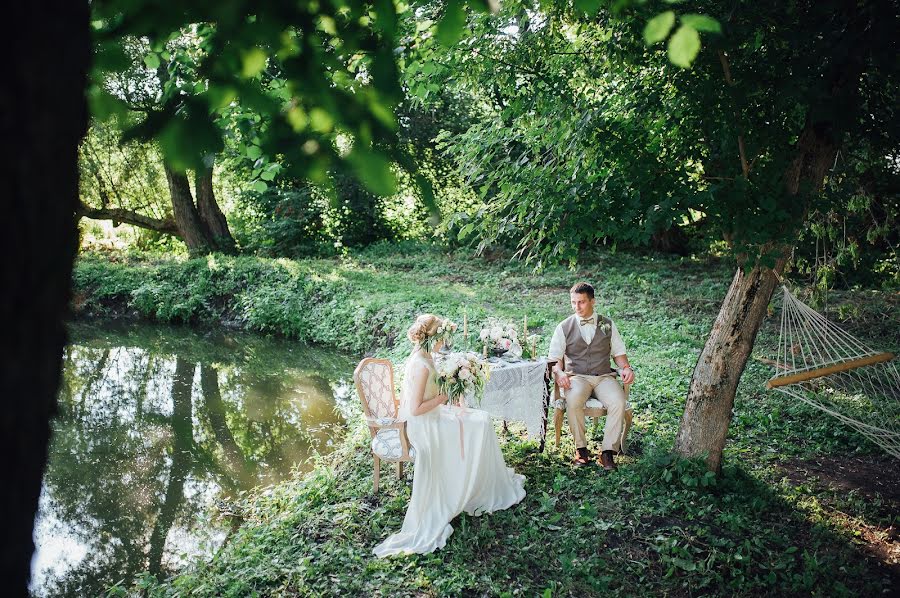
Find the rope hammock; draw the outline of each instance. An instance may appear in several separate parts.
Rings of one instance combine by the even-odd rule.
[[[896,458],[900,458],[900,375],[892,353],[874,351],[857,339],[797,299],[783,286],[783,305],[775,375],[767,383],[767,387],[802,401],[836,418],[868,438]]]

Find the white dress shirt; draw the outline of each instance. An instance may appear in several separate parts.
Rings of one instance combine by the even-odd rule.
[[[566,339],[561,322],[556,328],[551,339],[548,355],[548,359],[562,359],[565,355]],[[611,325],[610,335],[611,349],[611,356],[615,357],[626,354],[626,348],[614,322],[610,319]],[[597,328],[597,314],[595,313],[589,318],[590,322],[584,324],[580,324],[579,330],[584,341],[589,345],[592,341]]]

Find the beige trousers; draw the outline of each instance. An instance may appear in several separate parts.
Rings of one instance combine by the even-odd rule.
[[[610,375],[605,376],[577,375],[570,376],[571,388],[564,391],[568,423],[576,448],[586,447],[584,406],[592,395],[600,401],[607,410],[607,415],[605,419],[604,434],[601,450],[619,451],[621,447],[626,399],[623,389],[615,377]]]

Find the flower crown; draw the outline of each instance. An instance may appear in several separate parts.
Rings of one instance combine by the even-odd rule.
[[[422,347],[425,351],[430,352],[439,341],[444,341],[446,345],[453,334],[457,329],[458,325],[448,319],[439,318],[438,326],[434,334],[426,336],[420,343]]]

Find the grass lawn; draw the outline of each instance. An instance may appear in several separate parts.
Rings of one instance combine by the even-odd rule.
[[[567,288],[579,278],[592,282],[598,290],[598,310],[616,321],[638,375],[630,400],[636,411],[630,452],[615,473],[571,466],[572,441],[565,431],[562,446],[539,453],[517,425],[501,440],[508,464],[527,476],[527,499],[512,509],[484,517],[460,516],[446,548],[433,554],[376,560],[371,547],[400,527],[410,491],[410,473],[401,481],[385,466],[382,492],[371,495],[372,460],[366,447],[368,433],[361,420],[351,427],[342,445],[305,476],[246,497],[243,524],[211,562],[198,563],[162,583],[147,576],[139,584],[152,595],[266,596],[371,595],[402,596],[783,595],[888,595],[900,584],[900,494],[896,482],[897,463],[853,431],[810,407],[763,389],[772,369],[758,360],[773,353],[778,331],[777,303],[760,333],[737,396],[722,477],[713,478],[698,464],[669,456],[693,366],[733,274],[727,262],[620,253],[590,256],[574,271],[554,267],[537,274],[521,263],[446,253],[418,245],[378,246],[348,259],[298,261],[215,256],[202,260],[160,260],[84,255],[76,267],[74,308],[80,317],[142,317],[165,322],[233,326],[333,346],[357,355],[387,356],[399,364],[410,350],[403,331],[417,312],[430,311],[473,323],[493,315],[520,322],[527,313],[530,331],[545,335],[539,348],[546,349],[554,325],[569,313]],[[828,315],[871,345],[896,352],[900,345],[899,295],[884,290],[830,293]]]

